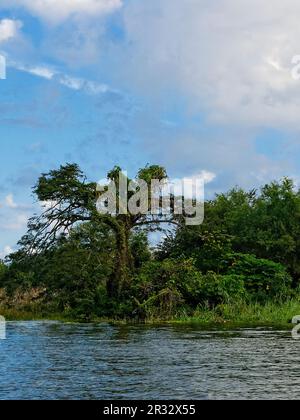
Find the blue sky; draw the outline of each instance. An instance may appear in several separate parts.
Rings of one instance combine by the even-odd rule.
[[[111,167],[118,164],[132,174],[147,163],[165,164],[171,177],[191,176],[206,170],[212,180],[206,185],[207,197],[238,184],[247,189],[284,176],[293,177],[297,183],[299,178],[300,81],[292,79],[292,57],[300,53],[300,29],[296,18],[300,12],[300,4],[295,0],[279,1],[255,0],[129,0],[2,0],[0,7],[0,53],[5,56],[8,64],[6,80],[0,80],[0,139],[1,143],[0,198],[0,258],[9,252],[26,229],[26,220],[38,207],[31,194],[31,189],[40,174],[67,162],[77,162],[93,181],[102,178]]]

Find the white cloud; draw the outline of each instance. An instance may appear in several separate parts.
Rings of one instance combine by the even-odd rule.
[[[44,79],[51,80],[59,73],[51,67],[44,65],[36,65],[38,66],[27,65],[21,64],[9,59],[8,64],[9,66],[18,70]]]
[[[53,80],[62,85],[72,90],[78,91],[82,91],[88,94],[95,95],[102,94],[108,92],[116,92],[115,90],[111,89],[108,85],[85,79],[76,77],[61,73],[58,71],[48,66],[44,65],[33,66],[17,63],[9,59],[8,65],[20,71],[48,80]]]
[[[194,178],[203,180],[204,183],[209,183],[213,181],[216,177],[217,175],[214,173],[204,170],[203,170],[198,174],[194,175]]]
[[[122,0],[4,0],[4,4],[11,6],[24,7],[32,14],[43,19],[44,20],[53,24],[61,23],[69,18],[73,16],[88,16],[92,17],[110,13],[118,9],[122,6]]]
[[[5,42],[17,36],[22,26],[22,22],[18,20],[7,19],[3,19],[1,20],[0,21],[0,43]]]
[[[26,69],[25,67],[24,70],[32,74],[33,75],[50,80],[54,77],[55,73],[54,71],[49,68],[45,67],[37,66],[39,67],[33,67]]]
[[[88,93],[97,95],[98,94],[105,93],[110,90],[111,92],[111,90],[108,86],[104,84],[100,84],[96,82],[91,81],[80,78],[72,77],[67,75],[63,75],[59,77],[58,76],[59,83],[73,90],[82,90]]]
[[[245,0],[241,1],[233,0],[153,0],[151,1],[129,1],[128,7],[124,8],[124,21],[129,46],[124,52],[113,46],[112,55],[122,57],[116,69],[117,77],[123,71],[123,81],[144,93],[155,95],[176,89],[177,93],[189,98],[189,105],[193,111],[205,111],[213,122],[225,124],[238,123],[245,126],[267,126],[300,128],[299,120],[300,100],[300,82],[291,78],[292,56],[300,53],[300,28],[298,20],[300,13],[300,4],[298,0]]]

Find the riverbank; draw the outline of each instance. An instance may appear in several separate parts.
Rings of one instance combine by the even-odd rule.
[[[175,322],[183,322],[207,324],[213,325],[213,324],[233,326],[283,326],[290,327],[293,317],[300,314],[300,300],[293,300],[282,303],[275,303],[271,302],[264,305],[261,305],[257,303],[249,304],[245,303],[233,304],[226,304],[220,305],[211,310],[199,309],[192,316],[183,316],[178,318]]]
[[[41,310],[37,305],[25,309],[0,307],[0,314],[10,321],[26,321],[49,320],[67,322],[106,322],[119,324],[120,323],[140,323],[153,324],[170,323],[185,324],[196,323],[205,326],[209,325],[228,326],[279,326],[286,327],[290,326],[293,317],[300,314],[300,302],[298,299],[289,301],[282,303],[269,303],[262,305],[256,303],[250,304],[246,303],[226,304],[219,305],[212,309],[204,308],[199,308],[191,314],[184,310],[169,319],[165,318],[153,317],[140,321],[135,319],[92,317],[86,321],[78,318],[69,313],[54,313],[45,309]]]

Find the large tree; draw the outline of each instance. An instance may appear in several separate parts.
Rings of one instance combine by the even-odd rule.
[[[119,196],[119,188],[120,176],[125,176],[119,167],[115,167],[107,175],[108,180],[116,184],[116,212],[111,214],[98,213],[97,200],[108,191],[107,185],[100,193],[95,182],[89,182],[77,164],[68,164],[41,176],[33,189],[34,193],[42,204],[44,209],[42,213],[31,218],[28,225],[28,233],[19,241],[23,251],[28,254],[43,252],[54,246],[64,236],[68,236],[73,228],[80,223],[88,222],[106,224],[114,233],[117,246],[114,273],[107,283],[108,292],[111,297],[117,297],[128,284],[132,273],[133,261],[130,245],[130,237],[132,230],[142,228],[146,226],[150,229],[159,229],[162,223],[176,223],[173,210],[171,210],[169,215],[157,214],[151,214],[151,183],[152,179],[162,180],[167,178],[166,170],[159,166],[148,166],[140,170],[136,177],[136,191],[133,187],[128,193],[128,201],[139,189],[138,179],[144,181],[148,187],[149,200],[146,211],[137,212],[136,214],[124,213],[121,208],[124,204]],[[129,186],[135,185],[127,176],[124,182]]]

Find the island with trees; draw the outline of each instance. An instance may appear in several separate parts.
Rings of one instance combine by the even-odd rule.
[[[97,190],[95,182],[89,182],[77,164],[68,164],[41,176],[32,190],[38,201],[44,204],[43,211],[29,219],[27,233],[19,241],[18,250],[0,262],[0,313],[10,319],[50,319],[73,320],[85,322],[102,320],[136,322],[190,322],[227,324],[287,324],[293,316],[300,314],[300,192],[289,178],[270,183],[257,190],[245,191],[237,187],[206,201],[204,222],[197,226],[187,226],[181,217],[171,211],[168,217],[158,215],[150,217],[144,214],[100,214],[97,210]],[[140,170],[136,176],[149,184],[153,178],[161,179],[167,176],[165,168],[153,164]],[[161,231],[161,242],[154,247],[149,241],[149,232]],[[108,173],[108,179],[116,181],[120,168],[116,167]]]

